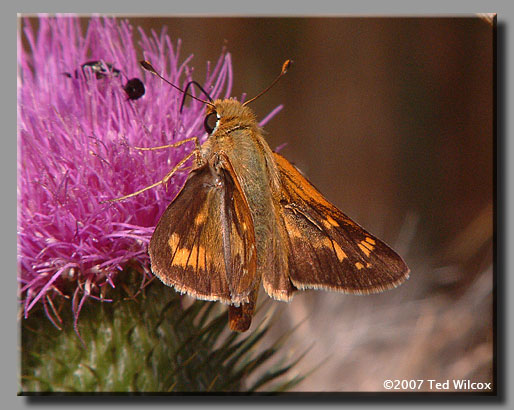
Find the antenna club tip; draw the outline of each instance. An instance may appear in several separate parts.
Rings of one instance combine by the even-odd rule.
[[[282,74],[288,73],[287,72],[290,68],[293,63],[293,60],[289,59],[283,63],[282,70]]]
[[[152,72],[156,73],[155,69],[153,67],[149,61],[145,60],[141,60],[140,63],[140,64],[144,69],[149,71]]]

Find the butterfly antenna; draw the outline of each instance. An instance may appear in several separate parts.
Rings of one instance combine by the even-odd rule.
[[[204,89],[199,83],[193,80],[193,81],[188,82],[186,86],[181,104],[180,108],[180,112],[182,112],[186,97],[191,94],[187,92],[191,86],[192,85],[196,85],[204,95],[208,97],[209,101],[212,103],[213,101],[211,97]]]
[[[140,61],[140,63],[143,68],[148,71],[155,75],[165,82],[185,95],[187,95],[196,100],[208,105],[212,106],[214,105],[210,102],[202,99],[188,93],[172,83],[159,74],[151,64],[151,63],[145,60]]]
[[[243,107],[254,101],[261,96],[271,89],[278,81],[283,75],[285,75],[293,62],[293,60],[286,60],[283,64],[281,72],[270,85],[256,96],[249,100],[243,103]]]

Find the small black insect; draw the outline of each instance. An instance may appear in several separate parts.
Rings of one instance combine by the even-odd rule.
[[[81,65],[80,69],[76,69],[73,75],[67,72],[63,73],[66,77],[79,79],[81,73],[84,78],[87,78],[90,73],[94,74],[97,80],[109,77],[119,77],[124,74],[112,64],[97,60],[92,60]],[[145,93],[145,88],[143,82],[137,78],[133,78],[131,79],[127,79],[127,83],[123,87],[123,88],[127,95],[129,100],[136,100],[142,97]]]

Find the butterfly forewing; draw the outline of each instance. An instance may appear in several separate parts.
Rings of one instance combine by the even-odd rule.
[[[294,286],[299,289],[312,288],[334,290],[352,293],[374,293],[399,285],[408,277],[408,269],[402,258],[384,243],[366,231],[350,219],[324,198],[300,173],[296,168],[280,155],[274,153],[283,186],[281,202],[281,210],[285,231],[288,241],[288,251],[289,277]]]
[[[255,248],[255,241],[251,219],[243,220],[244,224],[232,216],[249,215],[241,195],[229,172],[216,173],[208,164],[198,169],[192,171],[184,187],[163,214],[153,234],[149,247],[152,270],[166,285],[175,287],[179,291],[200,299],[213,300],[236,304],[246,302],[255,280],[255,253],[250,251]],[[227,194],[234,201],[226,201]]]
[[[248,296],[249,292],[256,281],[257,258],[254,226],[250,209],[245,196],[240,186],[229,158],[224,153],[220,153],[224,188],[223,193],[223,203],[221,207],[221,222],[224,247],[224,257],[227,277],[233,301],[237,301],[235,296],[241,295]]]

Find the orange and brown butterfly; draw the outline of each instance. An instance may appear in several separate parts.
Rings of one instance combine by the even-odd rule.
[[[175,167],[162,181],[119,199],[127,198],[166,181],[192,156],[194,165],[182,189],[160,218],[150,242],[149,251],[152,271],[163,283],[198,299],[223,302],[229,305],[229,325],[232,330],[242,332],[250,328],[261,283],[268,296],[281,301],[290,301],[297,290],[319,289],[358,294],[375,293],[398,286],[408,278],[409,270],[402,258],[386,244],[359,226],[333,205],[284,157],[270,149],[248,104],[268,90],[287,70],[290,64],[288,59],[273,83],[256,97],[243,103],[233,99],[206,101],[205,127],[209,137],[200,147],[195,137],[169,146],[169,148],[193,139],[197,148]],[[157,73],[150,63],[143,61],[142,66],[178,89]]]

